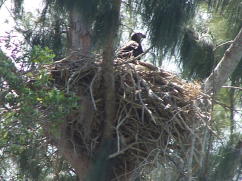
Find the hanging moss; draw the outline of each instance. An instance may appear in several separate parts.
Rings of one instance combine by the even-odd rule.
[[[144,22],[146,22],[151,36],[151,41],[156,47],[160,48],[165,49],[165,52],[169,50],[173,50],[174,51],[176,46],[179,42],[183,31],[183,28],[187,21],[193,16],[196,5],[196,2],[191,2],[184,0],[151,0],[153,1],[147,0],[142,0],[142,4],[140,9]]]
[[[211,163],[210,163],[214,168],[209,171],[210,177],[209,181],[223,181],[232,180],[238,170],[240,165],[241,165],[241,156],[240,152],[241,146],[241,137],[239,134],[235,134],[230,137],[234,139],[230,139],[227,144],[224,145],[218,148],[218,151],[211,155],[210,159]]]
[[[187,29],[184,36],[181,48],[180,57],[181,64],[184,70],[184,74],[189,77],[192,78],[204,79],[205,78],[210,74],[213,68],[214,60],[213,44],[212,43],[210,39],[209,35],[199,35],[198,33],[191,29]]]

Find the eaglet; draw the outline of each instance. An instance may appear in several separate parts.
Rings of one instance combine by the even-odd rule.
[[[144,34],[140,33],[134,33],[133,35],[132,33],[131,39],[127,44],[118,51],[117,56],[119,58],[123,59],[127,59],[131,57],[136,57],[141,54],[143,53],[143,51],[141,43],[142,38],[146,38],[146,36]]]

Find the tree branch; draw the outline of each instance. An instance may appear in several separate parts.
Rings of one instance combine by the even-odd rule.
[[[242,57],[242,29],[241,27],[240,31],[233,41],[233,42],[230,46],[226,51],[224,55],[221,60],[207,79],[205,80],[204,87],[205,92],[212,94],[210,93],[216,94],[218,91],[227,80],[229,77],[233,72],[239,63]]]
[[[241,91],[242,91],[242,87],[229,86],[222,86],[222,88],[226,88],[237,89]]]
[[[233,40],[231,40],[226,42],[225,42],[221,44],[220,44],[213,49],[213,51],[214,51],[219,48],[226,45],[233,43]]]

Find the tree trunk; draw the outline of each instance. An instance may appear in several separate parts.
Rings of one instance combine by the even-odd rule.
[[[71,165],[75,171],[77,176],[78,176],[79,180],[80,181],[85,181],[90,167],[90,161],[85,155],[78,152],[75,152],[75,150],[69,143],[65,144],[63,144],[63,140],[61,140],[59,146],[57,146],[59,151],[60,151],[63,156]]]
[[[110,9],[112,15],[114,16],[110,18],[110,26],[107,38],[105,42],[103,53],[103,74],[105,90],[105,122],[104,133],[104,137],[108,138],[108,137],[112,136],[114,118],[115,114],[115,90],[114,79],[113,68],[114,48],[114,43],[117,36],[118,29],[119,25],[119,17],[121,1],[119,0],[114,0],[112,3],[112,9]]]
[[[91,39],[90,26],[86,19],[80,12],[77,7],[73,7],[70,12],[70,27],[68,41],[70,50],[73,51],[80,51],[81,54],[86,56],[90,53],[91,45]]]
[[[223,57],[214,70],[206,80],[204,84],[204,89],[206,93],[212,94],[210,93],[216,94],[218,91],[227,80],[231,74],[232,74],[236,67],[239,63],[242,57],[242,27],[240,31],[238,34],[235,38],[233,42],[230,46],[226,51]]]
[[[103,62],[102,66],[103,78],[104,82],[103,82],[105,93],[104,97],[105,101],[104,110],[105,114],[102,140],[101,142],[99,151],[95,160],[93,166],[88,175],[88,181],[108,181],[112,180],[115,176],[111,168],[116,164],[113,160],[108,158],[110,154],[114,153],[116,151],[115,140],[113,140],[113,136],[115,121],[116,104],[115,95],[115,81],[113,68],[114,50],[114,43],[117,36],[118,29],[119,25],[119,20],[121,0],[112,0],[107,9],[107,14],[113,15],[109,17],[109,27],[105,27],[110,31],[107,33],[107,37],[103,45]]]

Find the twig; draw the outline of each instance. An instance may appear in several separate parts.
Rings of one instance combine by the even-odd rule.
[[[147,82],[138,75],[137,74],[137,78],[141,81],[142,84],[145,88],[149,96],[150,97],[154,99],[157,99],[159,101],[160,105],[164,106],[162,107],[167,107],[162,103],[163,101],[163,99],[161,98],[152,91],[149,87]]]
[[[138,81],[138,88],[140,91],[138,93],[139,98],[141,103],[142,104],[144,109],[147,111],[151,118],[154,123],[156,124],[156,122],[151,110],[147,107],[142,98],[141,93],[141,89],[142,91],[140,84],[140,78]]]
[[[223,86],[221,87],[226,88],[237,89],[241,91],[242,91],[242,87],[229,86]]]
[[[199,142],[200,145],[202,145],[202,142],[198,135],[195,134],[194,129],[192,129],[187,125],[185,121],[180,114],[179,112],[178,116],[180,119],[178,120],[181,120],[183,124],[188,131],[190,131],[191,134],[195,137],[196,137]]]
[[[196,140],[195,136],[192,136],[192,141],[190,155],[188,161],[188,181],[192,181],[193,172],[192,170],[193,160],[195,145],[195,140]],[[195,124],[193,121],[192,128],[193,132],[192,130],[193,133],[195,129]]]
[[[119,127],[126,121],[129,116],[129,112],[125,117],[126,118],[124,118],[119,122],[118,120],[118,123],[116,127],[117,142],[118,152],[120,151],[120,140],[119,131]]]
[[[79,71],[75,72],[70,76],[70,77],[67,82],[66,88],[67,94],[69,93],[71,81],[73,80],[76,75],[80,73]]]
[[[93,89],[93,84],[96,78],[100,73],[101,72],[101,68],[99,67],[91,82],[89,87],[91,98],[94,108],[95,112],[97,109],[96,105],[93,95],[92,87]]]
[[[226,45],[229,44],[233,43],[233,40],[232,40],[225,42],[215,47],[213,50],[214,51],[218,48]]]
[[[140,143],[139,142],[135,142],[131,144],[126,147],[118,152],[114,153],[110,155],[109,156],[108,158],[110,159],[116,157],[121,154],[122,154],[127,150],[130,148],[131,148],[135,145]]]

